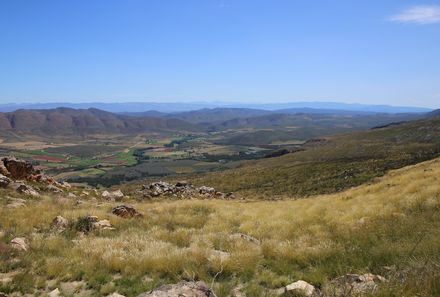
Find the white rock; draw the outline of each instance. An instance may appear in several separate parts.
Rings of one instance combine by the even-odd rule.
[[[76,194],[70,192],[70,194],[69,192],[67,197],[70,198],[76,198],[77,197]]]
[[[109,220],[103,219],[105,220],[100,220],[96,222],[93,223],[93,227],[97,229],[106,230],[114,230],[114,229],[111,224]]]
[[[11,244],[14,249],[22,251],[26,251],[28,250],[28,246],[26,242],[26,239],[21,237],[18,237],[11,240]]]
[[[312,296],[315,292],[315,287],[312,285],[302,280],[300,280],[298,281],[286,286],[286,291],[296,291],[302,293],[306,296]]]
[[[108,192],[110,191],[105,191],[102,193],[102,197],[107,200],[112,200],[119,201],[123,199],[124,197],[124,195],[121,190],[116,190],[118,191]]]
[[[60,295],[60,290],[57,288],[55,289],[48,294],[49,297],[59,297]]]

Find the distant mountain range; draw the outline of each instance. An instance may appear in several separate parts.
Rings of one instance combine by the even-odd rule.
[[[0,131],[4,132],[11,131],[15,133],[29,134],[49,136],[58,135],[77,135],[99,133],[132,133],[162,131],[200,131],[199,127],[190,123],[177,119],[169,119],[149,117],[135,117],[116,114],[96,109],[84,109],[58,108],[57,109],[41,110],[26,110],[22,109],[12,112],[4,113],[0,113]]]
[[[147,112],[139,113],[117,114],[93,108],[87,109],[75,109],[63,107],[54,109],[22,109],[12,112],[0,113],[0,134],[11,133],[26,135],[37,135],[46,137],[94,134],[113,134],[118,133],[133,134],[149,132],[204,132],[225,131],[231,129],[275,129],[279,132],[285,134],[285,138],[306,139],[313,137],[370,128],[395,122],[407,121],[423,117],[426,114],[412,113],[393,114],[350,111],[307,109],[288,109],[275,111],[240,108],[218,108],[176,113]],[[249,133],[248,138],[252,139],[259,136],[262,140],[271,138],[261,134],[261,131],[255,134]],[[231,141],[235,143],[241,143],[242,134],[236,134]]]
[[[98,102],[82,103],[73,103],[59,102],[57,103],[40,103],[0,104],[0,112],[11,112],[20,109],[53,109],[63,107],[78,109],[85,109],[94,108],[115,113],[126,113],[154,111],[164,113],[169,113],[184,112],[210,108],[237,108],[252,109],[276,111],[289,109],[300,110],[326,110],[330,111],[334,110],[356,112],[383,113],[423,113],[433,111],[428,108],[381,105],[352,104],[332,102],[303,102],[263,104],[241,103],[228,103],[216,102],[212,103],[206,102],[182,103],[133,102],[119,103],[102,103]]]

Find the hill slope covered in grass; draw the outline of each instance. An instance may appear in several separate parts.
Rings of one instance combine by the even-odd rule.
[[[303,146],[303,150],[279,157],[249,162],[237,169],[207,174],[193,178],[194,183],[215,185],[221,190],[227,192],[236,192],[251,197],[271,199],[278,197],[299,197],[317,194],[330,193],[338,191],[361,184],[385,173],[389,170],[431,159],[440,156],[440,117],[430,119],[409,122],[378,129],[335,136],[331,136],[317,141],[312,141]]]
[[[25,200],[26,207],[16,208],[0,207],[1,247],[0,276],[9,275],[12,280],[0,284],[0,292],[18,292],[36,294],[60,288],[80,287],[72,294],[87,293],[101,296],[116,292],[129,297],[148,291],[165,283],[173,283],[183,279],[206,281],[219,297],[230,296],[232,290],[239,285],[248,296],[275,296],[274,290],[300,279],[307,281],[329,296],[333,296],[330,280],[349,273],[375,273],[383,276],[388,280],[380,285],[371,296],[436,296],[440,294],[439,254],[440,244],[440,158],[394,171],[370,184],[351,189],[341,193],[297,200],[248,202],[213,200],[165,201],[149,202],[129,201],[133,206],[144,214],[143,218],[124,219],[111,214],[111,209],[118,203],[84,198],[59,198],[60,194]],[[80,217],[88,214],[95,215],[102,219],[108,219],[115,229],[95,231],[82,236],[74,232]],[[27,252],[17,252],[6,248],[10,240],[18,236],[26,238],[30,245]],[[61,215],[73,223],[62,233],[54,232],[50,227],[53,217]],[[17,194],[0,190],[0,203],[4,205]],[[244,234],[256,238],[260,243],[245,240],[233,234]]]

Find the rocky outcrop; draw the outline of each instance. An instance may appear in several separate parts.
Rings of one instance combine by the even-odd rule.
[[[121,190],[115,190],[117,191],[108,192],[110,191],[105,191],[102,193],[102,197],[107,200],[112,201],[121,201],[124,197],[124,195]]]
[[[127,218],[142,217],[143,215],[134,208],[134,207],[126,205],[120,205],[118,206],[113,208],[112,211],[113,214],[123,218]]]
[[[1,170],[3,175],[5,175],[13,179],[27,179],[33,175],[40,174],[39,170],[35,169],[33,165],[30,162],[12,157],[4,157],[0,159],[0,163],[2,163]]]
[[[43,183],[54,186],[59,189],[66,189],[71,188],[69,184],[64,182],[60,183],[51,177],[44,174],[38,169],[29,162],[24,160],[13,157],[2,157],[0,160],[0,174],[15,181],[20,180],[26,180],[30,181]]]
[[[166,285],[159,288],[150,292],[141,294],[137,297],[183,297],[181,296],[190,297],[216,297],[213,291],[203,282],[181,282],[177,284]]]
[[[224,198],[232,199],[233,197],[232,193],[226,194],[218,191],[211,187],[203,186],[199,187],[195,187],[187,182],[178,182],[175,184],[171,184],[167,182],[159,181],[143,186],[140,192],[142,193],[145,198],[150,198],[162,196],[174,197],[182,199],[189,198],[213,198],[226,199]]]

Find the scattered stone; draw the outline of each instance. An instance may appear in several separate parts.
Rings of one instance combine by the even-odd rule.
[[[338,296],[344,296],[348,293],[353,294],[361,294],[370,293],[374,291],[379,283],[387,281],[386,279],[380,275],[376,275],[369,273],[361,275],[355,274],[348,274],[337,278],[331,281],[326,291],[330,291],[329,290]]]
[[[116,190],[118,191],[108,192],[110,191],[105,191],[102,193],[102,197],[107,200],[114,201],[121,201],[124,197],[124,195],[121,190]]]
[[[0,173],[0,188],[6,188],[12,181],[11,179],[7,177]]]
[[[139,212],[133,207],[125,205],[121,205],[112,209],[112,212],[113,214],[123,218],[130,218],[137,217],[141,217],[144,215]]]
[[[11,244],[12,248],[13,248],[20,251],[26,251],[28,250],[28,246],[26,242],[26,239],[21,237],[18,237],[11,240]]]
[[[15,182],[11,184],[12,188],[16,190],[18,192],[27,195],[35,197],[39,197],[40,195],[34,188],[30,186],[20,182]]]
[[[49,297],[59,297],[61,293],[59,289],[57,288],[55,289],[48,294]]]
[[[181,296],[190,297],[216,297],[213,291],[203,282],[181,282],[177,284],[165,285],[159,288],[148,293],[143,293],[137,297],[183,297]]]
[[[167,182],[159,181],[143,186],[140,192],[142,193],[145,198],[151,198],[161,196],[167,196],[176,197],[181,199],[192,198],[220,198],[222,199],[226,197],[231,198],[233,197],[232,193],[228,195],[218,191],[211,187],[203,186],[197,188],[190,184],[184,181],[178,182],[174,185]]]
[[[242,233],[237,233],[230,235],[230,238],[233,239],[240,239],[245,240],[252,243],[257,245],[261,245],[261,241],[249,235]]]
[[[304,295],[305,296],[309,297],[314,295],[316,290],[314,286],[302,280],[300,280],[286,286],[285,288],[287,292],[300,293]]]
[[[4,293],[0,292],[0,297],[7,297],[9,296]]]
[[[95,229],[104,230],[113,230],[112,226],[108,220],[99,220],[97,216],[86,216],[78,219],[75,225],[75,227],[77,231],[85,233],[85,234],[90,232]]]
[[[51,227],[52,229],[57,231],[60,232],[64,231],[68,226],[69,225],[69,221],[65,218],[59,215],[58,216],[54,218],[51,224]]]

